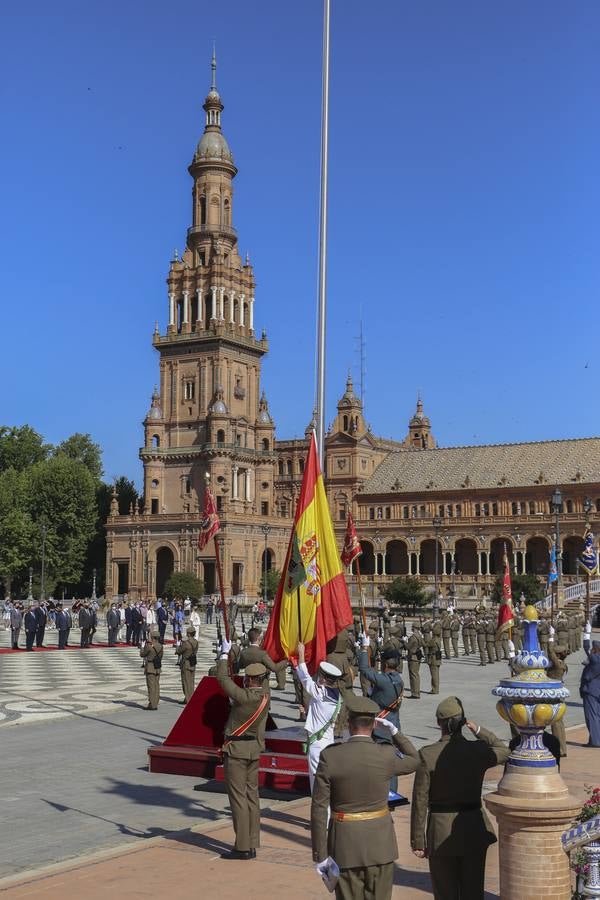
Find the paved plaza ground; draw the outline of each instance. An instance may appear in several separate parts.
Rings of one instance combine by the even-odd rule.
[[[213,897],[229,897],[228,888],[222,881],[225,872],[238,873],[241,863],[225,863],[215,857],[231,837],[227,796],[220,785],[196,778],[149,774],[147,770],[147,748],[162,742],[181,711],[179,677],[172,649],[166,648],[161,688],[161,704],[155,713],[140,709],[145,700],[144,680],[137,651],[129,647],[0,655],[0,731],[2,747],[0,826],[0,889],[10,896],[59,896],[59,877],[37,881],[32,871],[76,859],[68,891],[94,897],[92,886],[97,879],[116,896],[133,896],[149,891],[145,878],[163,876],[170,897],[184,897],[185,883],[173,874],[189,872],[193,885],[214,878]],[[312,871],[305,820],[309,810],[305,799],[291,802],[267,795],[262,801],[265,809],[265,846],[254,869],[258,896],[279,886],[290,897],[326,895]],[[505,662],[479,668],[475,659],[462,657],[442,665],[441,696],[453,693],[462,698],[469,717],[486,724],[503,737],[509,736],[505,724],[497,715],[490,690],[507,671]],[[404,700],[401,711],[402,729],[418,745],[437,740],[434,713],[439,697],[424,692],[420,701]],[[576,748],[574,743],[562,771],[580,794],[585,781],[599,780],[600,751]],[[584,653],[570,657],[567,683],[571,692],[566,726],[580,725],[584,717],[577,689]],[[414,897],[428,894],[426,868],[411,856],[401,856],[397,884],[413,884]],[[289,683],[286,693],[273,692],[273,715],[280,726],[291,725],[298,719]],[[212,663],[212,629],[204,628],[199,657],[202,672]],[[408,809],[395,812],[400,845],[405,845]],[[122,852],[129,855],[87,865],[88,854]],[[28,888],[8,885],[7,878],[25,879]],[[570,733],[572,742],[583,743],[583,728]],[[428,670],[423,666],[422,687],[429,689]],[[490,868],[490,896],[494,896],[493,864]],[[412,872],[413,882],[402,881],[404,870]],[[485,788],[493,790],[495,777],[492,772]],[[307,884],[300,890],[299,872]],[[0,646],[9,642],[0,632]],[[410,792],[410,777],[402,787]]]

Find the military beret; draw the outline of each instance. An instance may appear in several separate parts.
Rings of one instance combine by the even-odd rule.
[[[187,629],[187,634],[195,635],[196,631],[195,627],[193,626],[189,626]]]
[[[440,720],[452,718],[458,716],[464,716],[464,711],[462,704],[458,698],[454,696],[450,696],[441,702],[436,709],[436,718]]]
[[[151,637],[154,638],[160,638],[160,633],[158,630],[154,629],[151,632]]]
[[[320,663],[319,668],[321,672],[327,676],[332,677],[338,678],[342,676],[342,671],[336,666],[328,662],[324,661]]]
[[[384,650],[382,654],[382,659],[385,660],[396,659],[397,661],[400,657],[400,654],[398,650],[393,647]]]
[[[251,663],[245,667],[245,675],[252,677],[258,677],[266,675],[267,670],[265,666],[261,663],[255,662],[256,663]]]
[[[350,693],[345,697],[346,706],[350,716],[371,716],[375,717],[380,711],[379,705],[369,698],[361,695],[357,695]]]

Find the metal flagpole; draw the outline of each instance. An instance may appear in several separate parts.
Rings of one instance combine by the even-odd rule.
[[[317,418],[317,444],[321,467],[324,474],[325,392],[326,295],[327,249],[327,190],[328,168],[328,119],[329,97],[329,43],[330,21],[330,0],[324,0],[323,51],[322,100],[320,195],[319,260],[319,286],[317,342],[317,377],[316,396]]]

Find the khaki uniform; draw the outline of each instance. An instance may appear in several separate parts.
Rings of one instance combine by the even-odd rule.
[[[471,617],[467,617],[463,620],[462,629],[463,646],[464,650],[463,655],[470,655],[474,650],[471,641]]]
[[[459,645],[460,619],[455,613],[451,618],[451,640],[453,652],[453,657],[458,659],[459,653]]]
[[[235,850],[246,851],[260,847],[260,813],[258,781],[259,757],[265,746],[264,737],[266,723],[269,711],[268,701],[258,718],[238,739],[230,739],[232,734],[255,714],[264,696],[270,697],[266,680],[262,687],[242,688],[229,677],[227,660],[219,660],[217,666],[217,677],[222,688],[233,702],[225,728],[225,738],[223,750],[225,778],[236,838]]]
[[[252,663],[261,663],[266,667],[268,671],[275,674],[277,689],[281,691],[285,689],[288,661],[285,660],[275,663],[266,651],[257,645],[250,644],[241,651],[238,661],[238,668],[241,670]]]
[[[566,648],[560,647],[559,645],[555,648],[553,640],[549,645],[548,655],[551,665],[546,671],[547,677],[564,682],[564,678],[569,669],[566,662],[557,655],[556,650],[562,653]],[[558,739],[560,747],[560,757],[567,757],[566,731],[563,716],[561,720],[551,725],[552,734]]]
[[[497,661],[495,639],[496,630],[495,623],[490,619],[486,619],[486,650],[488,658],[488,662],[492,663]]]
[[[518,613],[515,612],[513,617],[514,621],[512,635],[512,639],[514,644],[515,652],[519,652],[522,648],[523,644],[523,627],[522,620]]]
[[[485,666],[488,662],[486,638],[486,624],[484,620],[478,619],[475,625],[478,649],[480,657],[480,665]]]
[[[422,655],[423,640],[419,631],[414,631],[408,639],[407,644],[407,655],[411,696],[415,698],[420,698],[420,666]]]
[[[369,736],[354,736],[344,743],[327,747],[322,751],[313,789],[311,809],[311,826],[313,861],[320,862],[331,856],[341,869],[335,895],[338,900],[390,900],[393,884],[394,864],[398,851],[393,822],[387,806],[389,785],[393,777],[414,772],[417,764],[417,752],[407,738],[398,733],[393,739],[395,747],[382,743],[375,743]],[[352,820],[353,813],[382,813],[375,818]],[[343,813],[349,817],[343,821],[338,820],[337,815]],[[403,759],[396,754],[396,748],[404,754]],[[361,777],[367,771],[368,778]],[[329,807],[331,815],[328,823]]]
[[[484,897],[485,858],[488,846],[496,841],[495,833],[481,805],[482,784],[486,770],[508,760],[510,750],[491,732],[481,727],[477,741],[467,740],[461,733],[451,736],[443,736],[437,743],[423,747],[419,752],[420,763],[414,780],[411,814],[411,845],[413,849],[427,850],[434,896],[438,900],[454,900],[459,897],[469,900]]]
[[[445,659],[450,659],[451,649],[451,621],[449,616],[444,616],[441,621],[442,637],[443,646]]]
[[[140,650],[140,655],[144,661],[144,666],[148,696],[148,708],[153,709],[157,709],[160,697],[160,679],[163,651],[163,647],[158,639],[152,639],[152,641],[147,643]],[[158,660],[158,665],[154,664]]]
[[[538,636],[540,647],[546,656],[548,655],[548,642],[550,631],[550,626],[546,617],[540,617],[538,624]]]
[[[561,612],[555,622],[555,642],[557,646],[559,645],[568,649],[569,647],[568,625],[568,621],[565,614]]]
[[[389,639],[385,641],[381,649],[382,655],[389,651],[396,651],[399,658],[397,669],[398,672],[401,676],[403,672],[403,666],[402,653],[404,646],[402,640],[398,637],[391,635]]]
[[[431,694],[439,694],[439,679],[442,653],[441,650],[441,644],[438,637],[432,635],[424,640],[425,655],[426,661],[430,671],[431,681]]]
[[[174,649],[179,658],[178,662],[180,669],[181,683],[186,704],[190,699],[194,692],[195,686],[195,678],[196,662],[192,663],[191,660],[196,658],[199,644],[197,639],[188,636]]]

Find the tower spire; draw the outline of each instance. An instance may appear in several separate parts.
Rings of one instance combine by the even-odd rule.
[[[217,67],[216,52],[216,45],[213,40],[213,49],[211,63],[211,91],[217,92],[216,81],[216,71]]]

